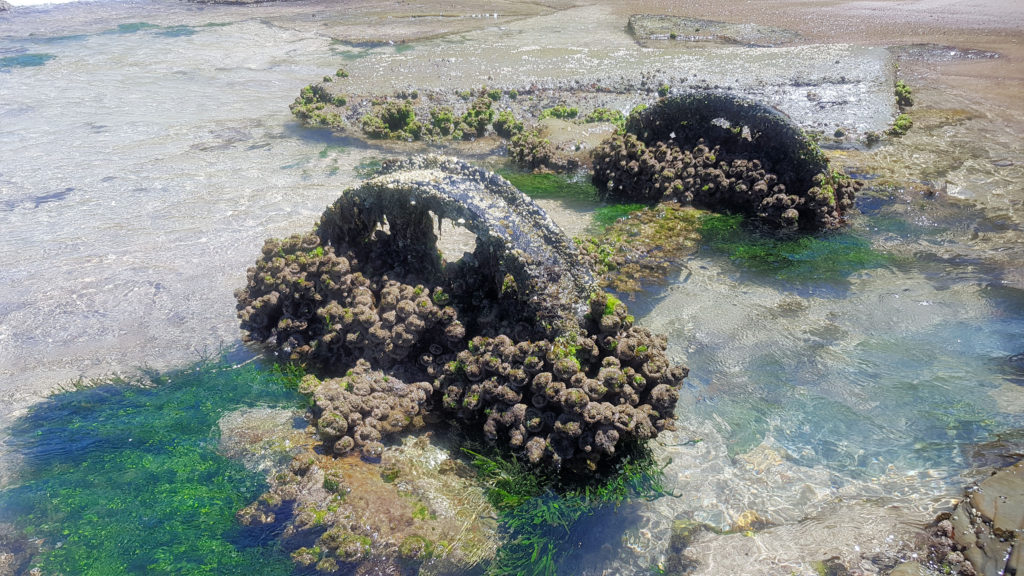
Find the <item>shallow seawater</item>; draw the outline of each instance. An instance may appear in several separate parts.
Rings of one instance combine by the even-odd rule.
[[[731,451],[747,452],[768,435],[781,443],[797,463],[810,466],[822,464],[851,475],[871,476],[898,462],[909,470],[927,468],[955,469],[956,449],[1005,426],[1020,426],[1021,415],[1002,409],[991,394],[1005,384],[1012,373],[1006,360],[1024,345],[1019,329],[1024,321],[1018,293],[992,286],[982,273],[971,279],[957,263],[887,258],[882,253],[860,269],[847,270],[840,279],[826,256],[814,257],[833,277],[815,281],[814,274],[803,274],[795,281],[785,265],[767,273],[761,266],[700,256],[688,263],[687,278],[671,287],[649,313],[651,325],[674,334],[677,353],[691,364],[695,416],[717,414],[733,429]],[[689,312],[670,316],[662,311],[685,301]],[[716,305],[720,313],[711,321],[697,310]]]
[[[291,558],[275,544],[273,532],[241,528],[235,521],[235,513],[265,490],[266,477],[218,453],[218,421],[226,412],[245,406],[300,408],[301,400],[287,374],[257,362],[234,365],[224,358],[165,373],[152,373],[142,382],[107,380],[51,396],[10,425],[6,445],[17,456],[16,472],[0,489],[0,521],[21,530],[28,541],[40,543],[40,553],[33,563],[48,574],[291,574]]]
[[[681,431],[665,440],[661,455],[669,460],[669,480],[684,496],[659,500],[642,511],[645,549],[638,556],[654,559],[665,549],[655,541],[678,519],[696,519],[728,531],[750,510],[772,524],[798,526],[826,510],[837,519],[867,503],[845,536],[862,532],[861,541],[825,541],[820,524],[798,533],[801,543],[766,539],[743,574],[806,569],[807,565],[772,563],[772,554],[809,561],[817,554],[856,558],[854,544],[867,549],[870,531],[863,531],[894,506],[902,510],[902,519],[888,518],[893,550],[902,539],[912,541],[916,528],[944,509],[972,474],[967,451],[996,433],[1024,425],[1019,403],[1006,400],[1022,395],[1010,359],[1024,347],[1024,294],[1001,286],[985,269],[923,253],[912,256],[888,248],[893,233],[909,245],[930,240],[953,222],[915,228],[888,216],[888,205],[867,207],[863,214],[846,233],[802,240],[794,245],[761,239],[754,233],[715,234],[686,264],[677,281],[656,294],[636,298],[633,307],[651,329],[669,334],[669,354],[692,367],[680,404]],[[708,558],[722,554],[726,536],[706,540]],[[874,574],[881,566],[862,566]]]
[[[237,13],[229,24],[196,9],[149,9],[110,3],[52,22],[81,7],[39,8],[0,28],[0,52],[49,53],[53,58],[39,65],[0,70],[0,149],[7,160],[0,169],[0,367],[4,397],[21,401],[58,383],[111,372],[126,373],[142,363],[162,369],[188,362],[197,351],[209,353],[237,341],[232,291],[240,285],[264,238],[308,229],[341,189],[357,181],[350,168],[364,154],[327,134],[302,130],[292,121],[287,108],[301,85],[338,68],[327,39],[280,29]],[[189,27],[163,23],[169,14]],[[51,22],[51,36],[37,32]],[[111,20],[98,19],[106,6]]]
[[[269,533],[246,532],[234,523],[234,512],[260,494],[265,478],[217,454],[217,419],[245,405],[297,407],[297,397],[266,367],[213,362],[187,368],[198,355],[239,343],[232,291],[240,286],[265,237],[307,231],[336,194],[372,173],[386,152],[296,125],[286,109],[301,87],[345,65],[354,71],[394,66],[396,79],[378,78],[380,86],[435,74],[413,67],[449,47],[464,72],[475,66],[477,33],[404,46],[351,46],[290,28],[220,7],[97,4],[46,8],[0,17],[0,158],[0,202],[0,422],[7,427],[0,454],[0,523],[11,523],[43,546],[42,566],[64,573],[291,573],[291,562]],[[873,545],[889,555],[977,474],[968,456],[971,446],[1024,424],[1024,378],[1018,357],[1024,350],[1024,295],[1011,283],[1014,238],[1020,238],[1020,143],[1008,143],[1007,132],[950,112],[923,116],[906,141],[847,157],[867,172],[896,164],[909,182],[946,182],[944,194],[918,197],[887,182],[864,191],[847,232],[780,240],[765,238],[733,218],[706,221],[704,243],[667,283],[624,298],[644,325],[669,335],[670,355],[692,368],[679,405],[680,429],[656,444],[672,496],[607,510],[578,525],[569,540],[579,548],[565,573],[640,573],[663,561],[673,522],[692,519],[728,531],[751,511],[775,527],[757,535],[711,535],[694,546],[711,573],[811,573],[810,562],[836,555],[852,562]],[[585,182],[513,176],[572,234],[627,213],[632,207],[603,207]],[[502,66],[558,55],[545,38],[559,18],[551,15],[530,26],[491,30],[504,44],[533,39]],[[49,397],[26,411],[23,406],[55,385],[111,374],[152,374],[153,388],[109,383]],[[634,48],[624,35],[608,39],[607,55],[595,36],[580,45],[578,70],[593,58],[624,61]],[[750,567],[733,570],[723,558],[743,558],[736,550],[751,552]],[[466,85],[478,85],[500,69],[459,78]]]

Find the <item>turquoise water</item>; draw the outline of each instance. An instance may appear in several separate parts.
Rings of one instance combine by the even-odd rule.
[[[849,231],[790,242],[764,238],[754,231],[733,230],[711,235],[684,265],[676,281],[629,300],[632,312],[654,330],[669,334],[669,355],[692,367],[679,406],[680,432],[660,440],[659,456],[667,463],[666,484],[682,496],[643,504],[624,517],[602,518],[581,528],[580,543],[592,556],[587,573],[597,573],[610,556],[635,570],[664,557],[664,537],[679,520],[698,520],[729,531],[751,510],[770,523],[792,527],[775,538],[766,535],[739,557],[727,536],[706,539],[698,556],[716,567],[704,573],[814,573],[808,559],[839,555],[875,574],[884,568],[861,556],[861,550],[911,548],[918,526],[935,518],[973,477],[971,449],[1000,432],[1024,427],[1018,364],[1010,360],[1024,348],[1024,293],[1000,285],[998,271],[921,250],[911,258],[903,247],[922,245],[958,226],[955,218],[922,228],[890,217],[892,205],[866,206]],[[606,552],[614,542],[626,543],[630,552]],[[888,243],[896,233],[902,237],[899,249]],[[901,521],[886,515],[900,509]],[[838,525],[840,536],[827,533]]]
[[[43,53],[26,53],[13,56],[6,56],[0,57],[0,71],[18,67],[30,67],[41,66],[56,57],[54,55]]]
[[[707,261],[741,294],[720,303],[727,311],[714,321],[705,320],[712,342],[704,342],[691,331],[669,331],[693,350],[683,353],[692,367],[691,384],[697,417],[721,416],[731,427],[730,451],[738,455],[753,448],[769,435],[786,447],[793,461],[805,466],[823,465],[856,478],[873,478],[895,463],[903,469],[937,469],[951,476],[966,462],[958,452],[995,432],[1024,425],[1024,416],[1011,404],[1001,404],[999,392],[1015,393],[1014,368],[1009,359],[1024,347],[1024,293],[1001,286],[985,267],[921,252],[913,256],[885,247],[881,240],[897,233],[907,245],[928,241],[956,226],[955,220],[918,228],[864,202],[863,215],[848,232],[780,241],[735,229],[713,230],[698,256],[687,265],[691,271]],[[649,303],[655,315],[681,294],[694,295],[690,277]]]

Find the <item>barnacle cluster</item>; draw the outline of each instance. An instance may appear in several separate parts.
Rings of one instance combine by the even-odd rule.
[[[853,207],[854,196],[859,183],[829,168],[827,160],[816,145],[777,112],[732,96],[713,93],[696,93],[684,96],[663,99],[654,105],[631,114],[624,134],[613,135],[596,150],[593,158],[594,182],[605,197],[652,202],[672,200],[714,210],[726,210],[753,216],[769,226],[809,230],[832,229],[842,227],[845,213]]]
[[[381,440],[390,435],[423,425],[422,407],[433,392],[432,384],[425,381],[408,383],[371,368],[367,361],[361,359],[342,377],[319,381],[314,375],[307,375],[300,385],[300,391],[312,396],[317,431],[325,446],[335,454],[342,455],[358,447],[365,459],[377,460],[383,451]]]
[[[537,129],[531,129],[521,131],[511,136],[509,146],[509,156],[516,165],[530,170],[549,167],[556,157],[556,152],[550,141],[544,138]]]
[[[688,372],[684,366],[671,366],[665,355],[666,339],[635,325],[624,304],[604,293],[594,293],[583,330],[565,333],[552,340],[515,341],[504,334],[493,337],[476,336],[444,366],[442,376],[435,380],[443,410],[463,422],[478,423],[486,439],[506,445],[532,463],[546,462],[558,467],[568,464],[578,471],[594,470],[601,460],[614,455],[621,442],[644,441],[673,426],[677,391]]]
[[[443,305],[450,298],[439,286],[430,291],[422,285],[414,286],[391,280],[385,275],[368,277],[355,268],[360,262],[352,255],[338,256],[332,246],[322,246],[317,235],[311,233],[282,240],[268,239],[263,248],[264,257],[249,271],[247,287],[237,293],[241,323],[248,341],[264,342],[290,360],[324,366],[328,371],[350,367],[359,359],[390,367],[411,357],[412,353],[426,347],[425,341],[459,340],[466,335],[455,308]]]
[[[326,379],[307,377],[301,389],[313,399],[312,415],[325,446],[338,455],[357,449],[369,460],[378,457],[388,436],[422,424],[424,419],[447,419],[536,464],[587,472],[613,456],[623,443],[644,441],[673,426],[674,409],[686,368],[668,363],[665,338],[636,325],[623,303],[594,289],[573,245],[566,241],[538,207],[500,178],[458,162],[434,161],[431,173],[392,172],[347,192],[325,213],[316,232],[266,242],[261,259],[249,270],[247,286],[237,292],[239,316],[247,339],[264,344],[285,358],[319,371]],[[442,217],[469,216],[478,238],[474,251],[451,263],[438,254],[433,216]],[[501,202],[516,208],[492,223]],[[479,202],[480,212],[451,212]],[[589,286],[590,297],[580,295],[576,286]],[[446,204],[448,193],[461,200]],[[513,227],[507,218],[520,218]]]

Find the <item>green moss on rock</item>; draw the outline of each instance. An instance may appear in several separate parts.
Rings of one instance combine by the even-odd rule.
[[[411,560],[417,560],[421,561],[430,559],[433,555],[435,546],[433,542],[419,535],[411,535],[404,539],[399,546],[399,553],[400,557]]]
[[[323,126],[337,128],[343,127],[345,123],[340,110],[347,105],[347,99],[343,95],[331,93],[324,85],[330,77],[325,77],[325,82],[306,86],[301,90],[299,95],[289,107],[292,113],[300,120],[311,126]]]
[[[400,140],[416,140],[421,138],[423,127],[417,120],[412,104],[407,101],[388,101],[382,105],[376,106],[369,112],[363,116],[360,122],[363,133],[373,138]]]
[[[913,126],[913,121],[909,115],[901,113],[896,118],[892,126],[887,133],[892,136],[896,137],[900,137],[906,134]]]
[[[901,109],[904,108],[913,106],[914,102],[912,91],[908,85],[902,81],[896,81],[894,92],[895,93],[897,104]]]
[[[368,559],[373,541],[367,536],[353,533],[340,527],[334,527],[325,532],[318,541],[319,545],[335,554],[341,560],[345,562],[353,562]]]
[[[489,98],[484,97],[476,99],[466,111],[461,118],[462,122],[467,128],[465,135],[483,136],[486,132],[488,126],[494,118],[494,111],[492,108],[493,101]]]
[[[524,127],[523,123],[517,120],[511,111],[505,110],[498,113],[493,123],[493,127],[496,133],[502,138],[509,139],[523,131]]]
[[[550,108],[543,110],[539,116],[539,119],[552,118],[567,120],[573,119],[577,117],[579,113],[578,107],[570,107],[563,104],[560,104]]]
[[[597,108],[586,115],[582,120],[586,123],[606,122],[614,124],[620,130],[625,130],[626,116],[620,111],[607,108]]]

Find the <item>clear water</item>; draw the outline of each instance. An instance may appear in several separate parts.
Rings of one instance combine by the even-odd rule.
[[[305,230],[340,190],[358,181],[357,165],[382,153],[295,125],[286,108],[301,86],[342,66],[366,73],[389,65],[402,73],[373,80],[382,86],[425,78],[434,72],[416,68],[442,49],[467,55],[460,69],[468,75],[479,34],[405,49],[340,47],[317,33],[270,24],[260,13],[197,6],[89,3],[23,10],[0,18],[0,315],[0,420],[8,429],[0,467],[2,520],[30,528],[53,550],[106,549],[65,539],[58,528],[93,518],[51,490],[57,470],[66,464],[91,477],[123,473],[125,460],[141,456],[124,443],[125,429],[158,428],[165,450],[177,437],[195,447],[212,443],[217,416],[244,403],[288,402],[260,372],[231,376],[223,398],[163,413],[138,398],[195,398],[217,376],[176,372],[201,356],[238,345],[233,295],[265,237]],[[666,286],[635,296],[629,304],[645,325],[670,335],[670,353],[692,369],[680,403],[681,430],[658,443],[670,485],[680,496],[629,507],[579,527],[588,573],[645,569],[663,557],[670,523],[688,517],[730,529],[748,509],[780,527],[744,541],[727,535],[702,541],[697,552],[716,559],[719,573],[805,573],[810,561],[838,553],[848,560],[883,532],[877,548],[897,552],[914,527],[947,504],[973,472],[964,449],[1000,431],[1022,426],[1021,366],[1008,359],[1024,350],[1024,295],[1003,281],[1010,267],[998,256],[1019,242],[1020,178],[975,154],[971,161],[987,167],[973,189],[967,166],[944,171],[959,196],[980,202],[920,201],[881,189],[864,195],[849,233],[798,246],[771,245],[742,234],[710,238]],[[287,573],[279,553],[232,536],[231,515],[260,489],[260,480],[224,460],[204,460],[225,491],[216,497],[216,523],[184,526],[162,554],[193,564],[167,567],[165,573],[192,573],[209,558],[184,559],[178,552],[194,538],[234,563]],[[27,411],[24,407],[57,385],[112,373],[135,374],[143,367],[170,371],[172,382],[154,391],[108,387],[56,396]],[[549,53],[550,16],[528,32],[501,28],[501,49],[529,37],[531,59]],[[569,231],[585,230],[594,206],[548,198],[542,202]],[[127,573],[144,573],[160,559],[125,557],[123,551],[100,555]],[[77,438],[72,459],[63,463],[32,431],[45,430],[46,438]],[[744,570],[723,567],[722,561],[752,543],[761,547]],[[915,149],[950,145],[946,126],[909,143]],[[614,36],[602,63],[629,59],[630,42]],[[78,432],[101,414],[107,440],[87,441]],[[999,157],[1006,134],[972,133]],[[75,557],[78,574],[107,567],[97,558]],[[929,173],[910,156],[897,161],[913,175]],[[169,469],[137,481],[174,485]],[[878,149],[860,163],[892,161]],[[240,384],[247,377],[260,384],[250,394]],[[833,530],[819,518],[848,519]],[[457,79],[474,86],[487,74]],[[580,42],[589,58],[600,47]],[[987,197],[997,198],[995,213],[987,211]]]
[[[356,180],[352,172],[339,166],[358,163],[357,154],[325,135],[303,132],[291,120],[287,108],[299,86],[338,67],[327,39],[285,31],[253,19],[224,25],[201,14],[177,14],[189,27],[148,25],[139,19],[148,9],[125,15],[127,22],[69,18],[60,30],[61,11],[81,8],[76,4],[30,13],[21,20],[0,24],[0,53],[23,59],[25,54],[46,54],[45,64],[0,69],[0,149],[5,160],[0,168],[0,378],[5,381],[2,396],[17,400],[69,379],[129,371],[142,364],[164,369],[237,342],[232,295],[265,237],[308,228],[339,191]],[[12,31],[31,30],[51,21],[56,36],[12,36]]]
[[[245,406],[300,407],[300,396],[286,386],[287,378],[258,365],[234,366],[224,359],[162,374],[151,374],[146,387],[114,382],[51,396],[10,427],[9,447],[19,455],[15,487],[0,493],[0,521],[22,529],[26,538],[43,543],[38,565],[48,574],[104,575],[121,574],[290,574],[292,562],[267,530],[243,528],[236,523],[234,513],[265,491],[265,477],[218,453],[217,421],[225,412]]]

